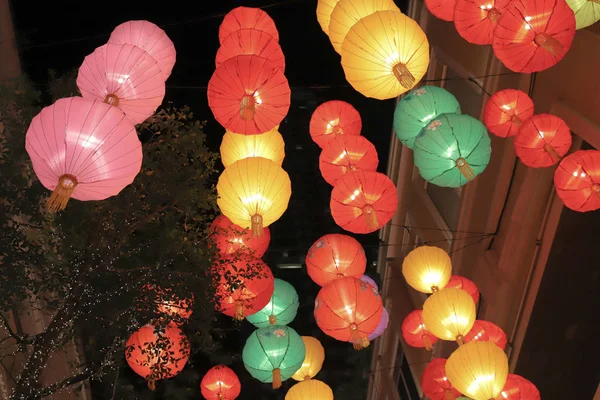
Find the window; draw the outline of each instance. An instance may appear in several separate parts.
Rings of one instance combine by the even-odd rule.
[[[395,382],[397,382],[397,388],[399,396],[401,400],[419,400],[420,398],[408,361],[404,355],[402,346],[400,341],[398,338],[397,353],[395,359],[394,371],[393,376]]]

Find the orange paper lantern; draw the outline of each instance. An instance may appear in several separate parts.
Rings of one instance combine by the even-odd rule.
[[[430,400],[453,400],[461,395],[452,385],[449,381],[446,375],[445,368],[447,359],[442,358],[435,358],[428,363],[422,377],[421,386],[424,393]]]
[[[341,277],[350,276],[359,278],[366,272],[366,258],[364,250],[361,244],[355,239],[349,236],[340,234],[328,234],[318,239],[310,248],[307,254],[306,260],[307,272],[311,279],[319,286],[324,286],[333,280]]]
[[[487,102],[484,109],[484,123],[486,127],[491,133],[504,138],[514,136],[518,133],[520,126],[534,114],[534,104],[532,99],[525,93],[519,90],[511,89],[505,89],[494,93]]]
[[[207,400],[235,400],[240,395],[241,389],[241,384],[238,377],[233,370],[226,366],[222,365],[218,365],[211,368],[204,376],[201,382],[200,387],[202,396]]]
[[[143,294],[140,300],[144,305],[149,302],[153,302],[156,306],[156,312],[160,314],[165,314],[172,318],[177,325],[181,325],[185,320],[189,319],[194,310],[192,310],[194,299],[193,293],[190,292],[188,298],[181,298],[174,292],[172,288],[162,288],[155,284],[147,284],[143,286]]]
[[[270,16],[264,11],[258,8],[246,7],[241,6],[232,10],[226,14],[219,28],[219,40],[221,45],[230,34],[241,29],[254,29],[262,31],[270,35],[277,41],[279,40],[279,34],[274,22]]]
[[[563,120],[553,115],[547,114],[534,115],[520,126],[519,134],[515,137],[514,144],[516,153],[523,164],[534,168],[547,167],[556,163],[567,153],[571,146],[572,142],[572,137],[569,128]]]
[[[216,57],[216,66],[218,67],[229,59],[241,55],[255,55],[267,59],[276,67],[282,70],[285,70],[285,58],[279,43],[269,34],[263,31],[255,29],[241,29],[231,33],[223,42],[218,51]]]
[[[518,375],[513,374],[509,374],[505,385],[500,395],[495,400],[540,400],[541,398],[540,393],[536,386],[528,380]]]
[[[456,0],[425,0],[425,4],[430,12],[432,14],[436,17],[443,20],[448,21],[453,21],[454,17],[454,9],[456,4]]]
[[[267,250],[271,240],[270,229],[267,227],[263,227],[263,233],[259,236],[252,236],[251,231],[240,227],[232,223],[228,218],[223,215],[219,215],[213,222],[210,227],[211,238],[214,242],[219,252],[223,255],[230,255],[235,253],[242,249],[246,249],[252,255],[257,258],[261,258]]]
[[[339,0],[318,0],[316,12],[317,19],[320,26],[324,33],[329,34],[329,27],[332,13]]]
[[[324,179],[332,186],[342,177],[347,173],[355,171],[376,172],[379,162],[376,149],[374,145],[362,136],[339,136],[331,139],[323,149],[319,158],[319,168]]]
[[[404,320],[401,329],[403,338],[408,345],[419,348],[425,348],[426,350],[431,351],[432,347],[439,339],[428,331],[423,322],[422,315],[422,310],[415,310],[408,314]]]
[[[583,212],[592,211],[600,208],[600,151],[596,150],[580,150],[569,155],[562,160],[555,171],[554,180],[555,189],[565,206],[575,211]]]
[[[456,275],[452,275],[445,288],[454,288],[463,290],[470,294],[476,304],[479,302],[480,296],[479,290],[474,282],[464,277]]]
[[[504,350],[507,343],[507,336],[501,328],[491,322],[480,320],[476,320],[471,330],[468,334],[464,336],[464,342],[466,343],[472,341],[482,341],[491,342],[495,344],[499,347]]]
[[[312,139],[319,147],[324,148],[331,138],[342,135],[347,136],[360,135],[362,127],[362,121],[359,113],[352,105],[343,101],[335,100],[323,103],[316,108],[311,117],[309,130]]]
[[[454,22],[457,32],[466,40],[470,43],[482,45],[488,45],[492,44],[494,33],[498,20],[511,0],[456,0],[454,12]]]

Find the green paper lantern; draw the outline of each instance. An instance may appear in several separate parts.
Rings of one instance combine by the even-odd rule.
[[[279,279],[274,279],[274,289],[273,294],[268,304],[260,311],[252,315],[247,316],[248,321],[258,328],[266,327],[270,325],[287,325],[295,319],[299,305],[298,295],[294,287],[287,282]]]
[[[259,329],[252,333],[247,340],[242,353],[243,360],[245,367],[254,378],[264,383],[269,382],[273,382],[273,388],[280,388],[281,382],[290,378],[302,365],[305,358],[306,349],[303,341],[300,335],[293,329],[289,327],[281,325],[272,325]]]
[[[442,88],[434,86],[424,86],[417,89],[413,90],[399,101],[395,109],[393,126],[397,136],[404,145],[413,150],[415,139],[423,128],[427,126],[433,119],[442,114],[449,113],[461,114],[461,110],[460,105],[454,95]]]
[[[457,188],[472,180],[486,168],[490,160],[491,152],[491,142],[486,128],[479,120],[464,114],[442,114],[430,122],[419,134],[415,140],[414,153],[414,163],[418,168],[421,176],[427,181],[438,186]]]

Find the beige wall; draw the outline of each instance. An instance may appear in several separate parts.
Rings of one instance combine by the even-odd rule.
[[[0,0],[0,80],[13,77],[20,75],[21,71],[20,63],[11,16],[9,6],[8,0]]]

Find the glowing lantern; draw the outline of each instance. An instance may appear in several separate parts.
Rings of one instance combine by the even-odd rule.
[[[472,328],[467,335],[464,336],[464,341],[465,343],[473,341],[482,341],[494,343],[499,347],[504,350],[507,343],[507,339],[506,335],[502,329],[496,325],[494,323],[482,320],[476,320]]]
[[[331,42],[336,52],[341,54],[342,50],[342,44],[347,34],[354,25],[361,19],[379,11],[393,11],[402,12],[395,4],[393,0],[339,0],[331,14],[328,35]]]
[[[376,282],[370,277],[367,275],[362,275],[359,279],[364,282],[368,283],[372,286],[377,290],[378,290],[378,286]]]
[[[462,290],[453,288],[446,288],[433,293],[424,303],[422,316],[425,325],[429,331],[437,337],[443,340],[453,341],[455,340],[460,344],[464,344],[464,336],[472,329],[476,316],[476,306],[471,296],[466,292]]]
[[[373,232],[379,229],[392,219],[397,209],[398,200],[395,185],[386,175],[375,172],[350,172],[337,181],[332,191],[330,205],[332,215],[336,223],[344,229],[351,232],[364,234]]]
[[[323,347],[317,339],[309,336],[301,336],[306,349],[306,355],[301,367],[292,377],[295,381],[305,381],[314,378],[322,368],[325,357],[325,352]]]
[[[330,23],[331,15],[335,7],[339,0],[318,0],[317,8],[316,11],[317,19],[322,30],[327,34],[329,34],[329,27]]]
[[[439,339],[428,331],[422,319],[422,310],[415,310],[408,314],[404,320],[401,329],[403,338],[408,345],[419,348],[424,348],[428,351],[431,351],[432,347]]]
[[[44,187],[53,191],[47,202],[48,209],[55,212],[64,209],[71,197],[81,201],[102,200],[115,195],[132,182],[140,170],[142,161],[142,149],[135,128],[120,110],[107,104],[78,97],[62,98],[50,106],[43,108],[39,114],[34,117],[27,131],[25,146],[33,165],[34,172]]]
[[[221,44],[234,32],[243,29],[254,29],[262,31],[270,35],[277,41],[279,40],[279,34],[274,22],[270,16],[264,11],[259,8],[245,7],[241,6],[232,10],[226,14],[219,28],[219,40]]]
[[[456,4],[456,0],[425,0],[425,4],[430,13],[436,17],[443,20],[448,21],[453,21],[454,17],[454,11]]]
[[[289,110],[291,92],[286,78],[281,70],[265,58],[251,55],[240,55],[226,61],[215,70],[208,84],[208,102],[216,120],[226,129],[239,134],[260,134],[271,130],[279,125]]]
[[[382,300],[377,291],[370,285],[354,277],[344,277],[332,281],[320,290],[315,301],[314,315],[317,324],[324,333],[340,341],[347,342],[351,341],[357,350],[368,347],[369,343],[368,336],[373,333],[379,324],[383,310]]]
[[[482,123],[473,117],[463,114],[443,114],[432,121],[415,140],[414,155],[414,163],[418,168],[421,176],[430,183],[443,187],[460,187],[471,181],[487,167],[491,156],[491,142],[486,129]]]
[[[357,22],[348,33],[342,46],[342,65],[348,82],[359,92],[368,97],[383,100],[393,98],[413,88],[422,78],[426,72],[429,64],[429,45],[426,35],[415,21],[398,11],[379,11],[368,16]]]
[[[498,400],[540,400],[541,396],[539,391],[535,385],[528,380],[518,375],[512,374],[508,374],[507,380],[505,385],[497,399]]]
[[[533,116],[534,110],[534,104],[531,98],[525,93],[519,90],[511,89],[504,89],[493,94],[487,102],[484,108],[484,124],[489,131],[497,136],[504,138],[517,135],[520,127],[526,120]]]
[[[323,103],[316,108],[311,117],[310,124],[310,134],[313,140],[319,147],[324,148],[331,138],[341,135],[348,136],[360,135],[362,126],[362,121],[359,113],[351,104],[338,100],[334,100]]]
[[[479,302],[480,294],[478,289],[474,282],[464,277],[456,275],[452,275],[445,288],[454,288],[461,289],[465,291],[470,294],[476,304]]]
[[[269,302],[265,307],[255,314],[249,315],[245,318],[257,328],[261,328],[270,325],[287,325],[295,319],[298,310],[299,304],[298,294],[292,285],[285,281],[279,279],[275,279],[273,293]]]
[[[240,320],[261,310],[268,304],[274,290],[274,280],[271,269],[261,260],[248,257],[241,257],[234,259],[226,259],[214,266],[219,279],[216,294],[217,306],[217,310],[228,316],[230,316],[237,320]]]
[[[460,394],[451,384],[446,376],[445,368],[447,360],[443,358],[433,358],[427,365],[422,375],[421,385],[423,392],[430,400],[455,400]]]
[[[501,393],[506,381],[508,373],[508,360],[504,351],[494,344],[487,342],[480,342],[474,341],[461,346],[451,354],[447,361],[445,369],[447,377],[451,384],[460,392],[468,396],[474,400],[485,400],[496,399]]]
[[[349,172],[356,171],[375,172],[379,162],[376,147],[363,136],[339,136],[331,139],[320,154],[319,161],[319,168],[324,179],[332,186],[342,177]]]
[[[548,167],[558,162],[567,153],[571,146],[572,140],[570,129],[563,120],[553,115],[547,114],[539,114],[532,117],[525,122],[520,128],[519,133],[515,138],[514,143],[516,154],[523,164],[533,168]]]
[[[565,157],[560,163],[554,174],[554,184],[558,195],[561,199],[565,206],[575,211],[583,212],[592,211],[600,208],[600,151],[596,150],[580,150]]]
[[[154,391],[157,380],[172,378],[181,372],[185,366],[189,357],[190,351],[189,342],[186,336],[182,332],[173,322],[165,327],[163,332],[156,332],[154,325],[146,325],[140,328],[131,335],[126,344],[126,348],[125,352],[127,363],[134,372],[148,381],[148,387]]]
[[[279,43],[269,34],[263,31],[255,29],[241,29],[231,33],[222,43],[216,55],[216,66],[218,67],[226,61],[239,55],[255,55],[267,59],[276,67],[282,70],[285,70],[285,58]]]
[[[333,392],[329,386],[322,382],[317,380],[307,380],[309,381],[300,382],[294,385],[287,393],[284,400],[307,400],[311,399],[326,400],[333,400],[334,398]]]
[[[546,2],[542,0],[516,0],[511,2],[502,15],[494,32],[493,49],[496,56],[507,68],[516,72],[529,73],[541,71],[551,67],[559,62],[570,48],[575,34],[576,27],[574,14],[565,1]]]
[[[495,29],[498,21],[504,11],[509,4],[511,0],[456,0],[454,12],[454,22],[457,32],[466,40],[470,43],[482,45],[488,45],[492,44]]]
[[[358,278],[362,276],[366,269],[366,256],[362,245],[355,239],[350,236],[339,234],[328,234],[318,239],[310,248],[307,254],[306,260],[307,272],[311,279],[319,286],[324,286],[333,280],[342,277],[349,276]]]
[[[241,384],[235,372],[226,366],[222,365],[218,365],[211,368],[204,376],[201,382],[200,387],[202,395],[206,400],[235,400],[240,395],[241,389]]]
[[[427,126],[432,120],[442,114],[449,113],[453,113],[460,114],[461,110],[459,103],[453,95],[445,89],[434,86],[424,86],[410,92],[399,101],[395,109],[393,125],[396,135],[404,145],[413,150],[415,139],[419,134],[423,128]]]
[[[368,337],[369,341],[372,341],[379,337],[384,333],[388,326],[389,322],[389,315],[388,311],[384,308],[383,307],[382,317],[381,315],[380,321],[377,327]]]
[[[241,159],[253,157],[260,157],[268,159],[281,166],[285,155],[285,144],[282,136],[278,131],[277,127],[269,131],[258,135],[245,135],[234,133],[227,131],[223,137],[220,148],[221,160],[224,166],[226,167]]]
[[[253,237],[261,236],[263,228],[268,226],[280,218],[287,208],[291,193],[291,183],[288,175],[279,165],[268,159],[257,157],[238,160],[226,168],[220,176],[217,185],[218,198],[217,203],[221,211],[225,215],[235,224],[243,228],[251,228]]]
[[[194,299],[193,293],[189,293],[189,298],[181,298],[174,292],[172,288],[162,288],[155,284],[147,284],[143,286],[143,294],[140,300],[144,305],[153,302],[156,306],[156,312],[160,314],[165,314],[174,319],[174,322],[179,325],[190,317],[194,310],[192,310]]]
[[[223,215],[219,215],[213,222],[209,229],[211,233],[211,240],[215,243],[218,250],[222,255],[230,255],[238,252],[245,253],[249,253],[257,258],[261,258],[267,250],[271,239],[270,231],[268,227],[264,227],[261,236],[253,237],[248,229],[244,229],[232,223],[228,218]]]
[[[414,289],[423,293],[433,293],[446,287],[452,272],[452,266],[450,257],[447,252],[440,248],[433,246],[420,246],[411,251],[405,258],[402,265],[402,273],[407,283]]]
[[[141,123],[151,116],[162,103],[165,93],[165,80],[162,72],[158,64],[150,55],[140,48],[129,44],[107,44],[98,48],[85,58],[79,69],[76,83],[83,97],[93,100],[97,99],[121,109],[134,125]]]
[[[301,337],[297,334],[295,330],[289,327],[280,325],[271,325],[260,329],[252,333],[245,343],[242,355],[244,364],[249,373],[256,379],[264,383],[271,382],[274,389],[281,387],[281,382],[289,379],[300,368],[305,357],[305,347]]]
[[[576,22],[576,28],[577,30],[585,28],[592,25],[600,20],[600,3],[596,0],[565,0],[574,13]]]
[[[169,78],[176,61],[176,51],[173,43],[163,29],[148,21],[138,20],[136,21],[128,21],[117,26],[113,31],[108,41],[108,44],[127,44],[139,47],[147,53],[156,61],[165,81]]]

